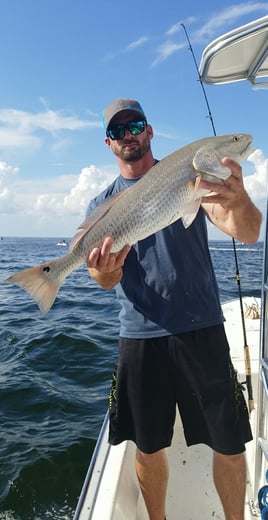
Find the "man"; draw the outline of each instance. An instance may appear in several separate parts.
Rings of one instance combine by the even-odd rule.
[[[214,450],[213,476],[224,509],[226,520],[243,520],[246,479],[244,444],[252,438],[246,405],[229,358],[229,347],[224,333],[223,320],[216,282],[208,247],[205,215],[221,230],[243,242],[254,243],[259,235],[261,216],[244,189],[241,167],[229,158],[222,160],[233,174],[218,186],[204,181],[200,186],[216,193],[203,201],[199,213],[190,227],[185,229],[180,220],[131,247],[127,246],[118,253],[111,253],[112,237],[107,237],[100,248],[95,248],[88,257],[89,274],[107,291],[115,286],[121,306],[118,369],[113,382],[110,398],[110,444],[117,444],[126,439],[132,439],[137,444],[136,471],[150,520],[164,520],[168,471],[165,449],[171,443],[177,403],[181,415],[187,444],[206,443]],[[106,130],[106,144],[116,156],[120,174],[110,186],[89,204],[88,214],[105,198],[132,185],[156,163],[150,145],[153,131],[140,104],[134,100],[122,98],[114,101],[103,111]]]

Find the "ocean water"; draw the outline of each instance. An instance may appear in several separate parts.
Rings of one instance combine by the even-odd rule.
[[[52,238],[3,238],[0,242],[0,520],[71,520],[73,515],[94,447],[108,404],[107,400],[112,372],[117,355],[118,307],[114,291],[106,292],[98,288],[90,278],[85,267],[80,268],[69,277],[61,288],[53,308],[45,317],[41,315],[35,303],[19,288],[3,283],[5,278],[16,271],[57,257],[66,252],[66,248],[57,246],[58,239]],[[222,302],[238,296],[234,255],[232,240],[210,242],[210,250],[216,273]],[[246,296],[260,297],[261,292],[263,243],[247,246],[236,242],[242,294]]]

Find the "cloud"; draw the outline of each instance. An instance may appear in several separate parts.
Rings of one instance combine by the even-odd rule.
[[[257,149],[249,156],[248,161],[254,165],[255,170],[253,174],[244,177],[244,185],[253,201],[256,205],[262,212],[264,214],[266,210],[267,191],[268,169],[268,160],[260,149]]]
[[[148,37],[143,36],[136,40],[132,42],[126,47],[125,52],[129,52],[135,50],[140,47],[144,45],[144,44],[148,42]]]
[[[14,211],[15,205],[12,186],[13,186],[18,176],[19,172],[18,168],[13,167],[9,165],[4,161],[0,161],[0,213],[4,214],[6,212]]]
[[[80,221],[84,218],[86,209],[88,202],[108,185],[113,180],[116,175],[116,166],[110,166],[99,168],[94,165],[83,168],[79,174],[65,175],[61,175],[56,178],[34,179],[27,181],[20,178],[19,172],[19,168],[14,168],[6,163],[0,161],[0,221],[4,216],[16,213],[17,225],[17,230],[26,228],[24,221],[31,217],[34,226],[42,230],[45,221],[47,227],[45,233],[47,236],[55,234],[59,218],[61,223],[66,219],[71,219],[75,216],[75,220]]]
[[[138,39],[131,42],[124,48],[120,50],[116,51],[109,51],[101,60],[105,62],[112,61],[118,58],[118,56],[127,53],[133,52],[146,44],[149,40],[150,39],[146,36],[142,36],[138,38]]]
[[[57,185],[63,187],[60,192],[53,190],[49,193],[44,193],[37,196],[34,202],[31,210],[33,214],[39,215],[48,210],[52,216],[77,215],[83,218],[89,201],[107,186],[111,182],[115,175],[114,168],[105,168],[101,169],[94,165],[83,168],[78,176],[73,176],[69,179],[69,183],[66,187],[66,176],[58,179]]]
[[[230,6],[217,13],[213,14],[208,20],[200,29],[195,31],[193,35],[194,42],[202,43],[206,39],[211,38],[218,33],[219,29],[224,28],[226,33],[226,26],[230,25],[235,26],[237,20],[246,15],[260,11],[267,12],[267,3],[255,2],[257,3],[244,3]]]
[[[68,114],[63,111],[56,111],[48,109],[36,113],[13,109],[0,109],[0,148],[27,148],[36,149],[42,145],[42,131],[57,139],[59,132],[66,131],[76,131],[91,127],[101,127],[101,121],[92,121],[81,119],[77,116]]]
[[[179,21],[170,27],[170,29],[168,29],[167,33],[166,33],[168,37],[172,36],[175,34],[176,34],[181,31],[181,27],[182,21]],[[188,26],[196,21],[196,18],[192,17],[190,17],[185,20],[184,21],[183,23]]]
[[[157,56],[153,62],[152,61],[151,67],[154,67],[160,63],[164,61],[170,56],[182,49],[185,48],[186,44],[184,43],[178,43],[168,40],[160,45],[157,50]]]
[[[4,125],[0,130],[0,148],[5,149],[31,149],[31,150],[39,148],[41,145],[41,139],[22,128],[8,125]]]

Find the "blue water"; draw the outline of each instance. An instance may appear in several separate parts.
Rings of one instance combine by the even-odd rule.
[[[71,520],[100,427],[108,404],[107,397],[117,352],[118,314],[118,304],[113,291],[107,292],[100,290],[91,280],[85,267],[79,269],[68,278],[60,291],[53,308],[46,316],[42,316],[37,307],[22,289],[2,283],[6,277],[18,270],[32,266],[65,253],[67,249],[56,245],[58,240],[54,238],[4,238],[0,242],[0,446],[0,520],[27,520],[52,519]],[[210,242],[210,249],[217,277],[222,301],[238,297],[236,270],[231,240],[224,242]],[[243,295],[260,297],[263,244],[248,246],[237,243],[236,245]]]

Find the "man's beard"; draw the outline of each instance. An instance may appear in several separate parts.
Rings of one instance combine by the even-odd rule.
[[[134,147],[127,148],[126,145],[128,144],[126,141],[123,146],[122,145],[118,151],[118,149],[114,149],[113,151],[117,157],[118,157],[122,160],[128,162],[135,162],[143,158],[150,148],[150,141],[151,140],[147,139],[144,143],[140,144],[139,142],[133,141],[129,141],[129,145],[130,144],[134,142],[135,142],[136,146]]]

